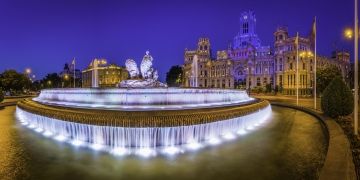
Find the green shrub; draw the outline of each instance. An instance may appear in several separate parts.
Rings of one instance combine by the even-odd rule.
[[[351,114],[353,110],[353,104],[354,102],[352,93],[350,89],[343,81],[340,77],[335,77],[325,89],[323,92],[323,95],[321,101],[321,107],[324,113],[329,116],[333,118],[335,118],[339,116],[345,116]]]

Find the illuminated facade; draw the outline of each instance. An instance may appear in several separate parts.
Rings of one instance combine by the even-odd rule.
[[[217,51],[217,56],[215,59],[211,58],[211,51],[210,40],[207,38],[199,38],[197,50],[191,50],[185,49],[183,71],[184,69],[183,83],[183,87],[200,87],[223,88],[231,88],[252,89],[258,87],[264,88],[268,85],[273,89],[276,87],[284,93],[288,95],[295,95],[296,81],[296,54],[295,37],[289,37],[287,28],[281,27],[276,30],[274,34],[275,40],[273,49],[268,46],[262,46],[259,38],[256,33],[256,21],[255,14],[251,11],[242,13],[240,20],[240,32],[235,36],[232,44],[227,50]],[[312,87],[314,80],[313,72],[314,60],[314,55],[311,51],[314,47],[312,35],[308,37],[299,37],[299,62],[298,66],[299,70],[299,94],[304,95],[312,94]],[[317,56],[317,68],[321,68],[329,65],[335,65],[340,69],[344,78],[347,76],[350,66],[350,57],[348,52],[337,52],[330,58],[321,56]]]
[[[256,21],[255,14],[251,11],[242,13],[240,20],[240,32],[234,37],[233,44],[226,50],[217,51],[217,55],[216,59],[211,59],[211,53],[210,42],[208,38],[200,38],[198,44],[197,50],[185,50],[184,76],[183,83],[183,87],[195,87],[190,83],[191,79],[195,76],[199,83],[198,83],[196,87],[231,88],[239,88],[246,89],[253,88],[257,86],[264,86],[267,84],[274,84],[273,60],[273,56],[271,52],[270,46],[262,46],[261,42],[256,33]],[[193,62],[195,56],[198,56],[198,76],[194,75]]]
[[[95,87],[93,85],[94,79],[96,79],[98,84],[97,88],[98,87],[117,87],[118,83],[128,78],[128,73],[125,68],[118,66],[114,64],[107,65],[107,63],[105,59],[94,59],[90,64],[87,69],[83,70],[82,73],[82,84],[83,88],[91,87]],[[94,62],[99,62],[95,65],[95,69],[94,66]]]
[[[274,34],[275,39],[274,48],[274,67],[276,78],[276,84],[283,89],[283,94],[290,95],[296,95],[296,53],[296,43],[295,45],[296,36],[290,38],[288,34],[288,29],[284,27],[279,27]],[[312,91],[314,83],[314,55],[312,51],[313,44],[312,37],[301,37],[300,35],[299,40],[298,49],[299,55],[298,68],[299,95],[307,95],[312,94]],[[335,52],[330,58],[323,56],[317,56],[317,69],[320,69],[330,65],[334,65],[338,67],[341,72],[344,79],[346,78],[350,69],[350,57],[349,53],[345,52]]]

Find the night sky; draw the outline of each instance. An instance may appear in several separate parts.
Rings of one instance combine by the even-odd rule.
[[[38,79],[51,72],[58,72],[62,70],[65,62],[70,62],[74,56],[77,60],[77,65],[82,71],[94,57],[101,57],[122,66],[127,58],[134,58],[139,65],[146,50],[150,50],[155,62],[155,66],[159,71],[162,81],[171,65],[183,64],[183,53],[185,48],[195,49],[198,37],[209,37],[212,44],[213,54],[218,50],[225,49],[239,30],[239,18],[242,11],[252,10],[256,13],[257,23],[257,32],[264,45],[273,45],[273,33],[279,25],[288,26],[290,35],[295,35],[298,30],[301,35],[307,35],[310,30],[314,15],[318,17],[318,53],[322,55],[329,55],[336,45],[339,49],[347,49],[352,52],[353,42],[347,41],[342,38],[344,28],[353,26],[353,0],[274,0],[270,1],[258,0],[240,0],[228,1],[224,0],[214,1],[207,0],[201,1],[142,1],[70,0],[56,1],[46,0],[42,1],[36,0],[0,0],[0,73],[5,69],[15,69],[23,72],[25,68],[30,67]]]

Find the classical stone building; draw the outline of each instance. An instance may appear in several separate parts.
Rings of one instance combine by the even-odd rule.
[[[185,57],[183,86],[188,87],[204,87],[227,88],[241,88],[246,89],[269,84],[274,84],[273,61],[273,56],[271,52],[270,46],[262,46],[261,42],[256,33],[256,20],[255,15],[252,11],[242,13],[240,20],[240,31],[235,37],[233,43],[227,50],[217,51],[217,55],[216,59],[211,59],[211,49],[209,39],[200,37],[197,50],[185,50]],[[196,79],[199,83],[197,84],[192,84]],[[198,62],[194,62],[194,57]],[[194,68],[196,64],[198,68]],[[193,69],[199,69],[197,71]]]
[[[82,73],[82,84],[83,88],[94,87],[94,79],[96,80],[98,88],[99,87],[117,87],[118,84],[123,80],[127,79],[128,77],[128,73],[124,67],[121,67],[114,64],[110,64],[108,65],[106,60],[104,59],[94,59],[90,64],[87,69],[83,70]],[[94,66],[94,62],[99,62],[95,65],[95,69]]]
[[[308,37],[303,37],[299,36],[298,43],[298,47],[296,44],[296,36],[290,37],[289,36],[287,28],[283,27],[279,27],[274,34],[275,39],[274,48],[274,66],[276,78],[276,84],[283,89],[283,93],[289,95],[296,95],[296,83],[299,82],[299,95],[305,95],[312,94],[314,82],[314,73],[315,61],[313,50],[312,46],[314,46],[311,35]],[[341,51],[337,52],[335,51],[330,58],[323,56],[317,55],[317,69],[325,68],[326,66],[333,65],[337,66],[341,72],[344,79],[346,78],[350,69],[350,57],[349,53]],[[299,57],[298,62],[298,81],[296,81],[296,70],[297,46],[298,48]]]
[[[281,27],[276,30],[274,34],[275,40],[273,49],[269,46],[262,46],[259,38],[256,33],[256,21],[255,14],[251,11],[241,13],[240,22],[240,31],[234,38],[232,45],[226,50],[217,51],[216,58],[212,58],[211,53],[211,46],[209,38],[200,38],[196,50],[191,50],[185,49],[183,71],[184,69],[183,82],[183,87],[229,88],[252,89],[258,87],[264,88],[267,85],[273,88],[278,87],[284,94],[295,95],[296,82],[296,48],[295,41],[296,37],[289,37],[287,28]],[[299,70],[299,91],[301,95],[312,94],[313,78],[314,71],[313,36],[307,37],[299,37],[299,62],[298,66]],[[336,65],[342,72],[344,79],[349,70],[349,53],[345,52],[336,52],[330,59],[322,56],[317,56],[317,67],[321,68],[331,64]]]

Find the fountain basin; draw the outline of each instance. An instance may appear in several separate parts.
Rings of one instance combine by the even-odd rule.
[[[232,139],[266,121],[272,112],[268,101],[249,98],[245,92],[233,90],[179,89],[160,89],[104,90],[106,92],[115,96],[126,96],[131,94],[132,98],[144,96],[143,92],[149,96],[153,94],[159,98],[161,94],[167,97],[154,103],[141,101],[145,105],[131,105],[137,107],[152,106],[144,110],[140,109],[124,109],[123,102],[129,102],[127,98],[120,99],[115,109],[97,107],[92,109],[85,103],[75,107],[62,102],[62,98],[68,98],[65,94],[74,94],[74,96],[82,96],[81,91],[87,96],[91,91],[100,96],[106,97],[108,94],[99,93],[99,91],[105,93],[100,89],[88,89],[83,91],[78,89],[73,91],[63,90],[43,91],[38,98],[31,100],[24,100],[18,103],[16,114],[21,123],[47,136],[52,136],[58,140],[71,142],[75,144],[88,144],[97,148],[104,147],[112,149],[124,149],[128,148],[155,149],[161,147],[172,147],[193,144],[200,144],[205,142],[214,143],[221,139]],[[195,100],[188,100],[187,94],[192,97],[192,93],[209,93]],[[180,102],[192,108],[168,108],[175,106],[172,104]],[[184,98],[183,102],[168,97],[175,97],[180,95]],[[165,102],[170,104],[162,104],[163,109],[158,109],[158,102]],[[60,103],[52,103],[48,101],[42,102],[46,98]],[[97,104],[99,99],[92,99],[93,103]],[[120,92],[132,92],[125,94],[117,94]],[[70,103],[72,99],[64,99]],[[75,103],[80,103],[75,97]],[[195,101],[195,106],[190,103]],[[171,95],[164,93],[169,91]]]

